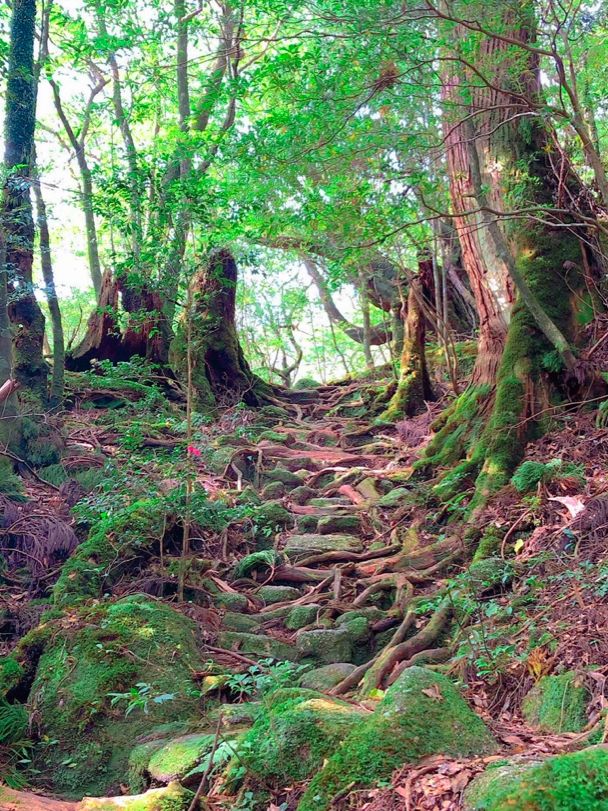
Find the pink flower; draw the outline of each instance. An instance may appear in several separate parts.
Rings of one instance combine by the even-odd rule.
[[[192,445],[188,445],[187,450],[189,456],[198,457],[202,456],[201,455],[201,450],[196,447],[197,446]]]

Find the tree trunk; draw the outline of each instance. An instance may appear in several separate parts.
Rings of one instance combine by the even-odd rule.
[[[118,284],[108,269],[103,276],[97,306],[89,318],[86,333],[79,345],[66,356],[66,368],[75,371],[83,371],[89,369],[93,360],[109,360],[114,363],[125,359],[116,317],[119,299]]]
[[[433,274],[433,261],[429,257],[419,260],[418,274],[410,280],[408,296],[404,343],[401,357],[400,372],[395,391],[382,418],[389,421],[410,417],[424,410],[425,402],[435,400],[427,368],[425,349],[426,325],[425,300],[428,296]]]
[[[483,229],[478,226],[478,215],[469,213],[477,208],[470,173],[468,147],[461,122],[453,121],[452,105],[456,104],[457,115],[462,115],[462,109],[458,102],[460,92],[457,79],[453,75],[444,78],[443,98],[446,109],[443,126],[450,184],[450,194],[455,215],[453,221],[460,241],[462,262],[468,277],[478,316],[478,351],[471,382],[471,386],[494,386],[506,337],[507,325],[506,316],[510,299],[506,283],[506,269],[498,258]]]
[[[566,208],[568,200],[576,200],[580,211],[588,196],[563,155],[555,156],[555,141],[545,123],[536,115],[521,117],[522,105],[535,112],[543,106],[538,57],[527,45],[533,44],[535,34],[534,5],[528,2],[516,10],[497,4],[484,10],[498,34],[480,38],[475,63],[488,83],[472,92],[477,112],[481,111],[475,142],[476,151],[466,168],[467,184],[480,210],[466,219],[491,242],[492,255],[502,254],[501,265],[513,266],[518,295],[508,329],[505,347],[496,376],[496,393],[491,416],[474,443],[469,443],[469,457],[443,480],[447,490],[477,476],[472,509],[485,503],[489,495],[505,484],[523,455],[526,443],[542,431],[541,420],[555,391],[564,392],[570,345],[576,336],[575,308],[583,284],[583,268],[593,265],[594,260],[588,245],[593,245],[593,237],[571,217],[554,213],[555,227],[547,223],[547,216],[522,220],[505,220],[504,232],[494,221],[506,208],[504,201],[509,200],[515,186],[518,202],[524,197],[527,209]],[[501,166],[499,182],[494,184],[494,200],[488,200],[481,189],[494,166]],[[459,154],[465,155],[472,140],[469,125],[461,126]],[[560,177],[554,170],[554,159],[560,163]]]
[[[36,109],[33,54],[36,6],[35,0],[15,0],[12,7],[5,123],[5,167],[7,174],[4,191],[3,224],[6,241],[6,268],[10,298],[9,315],[14,327],[14,376],[21,385],[31,391],[40,403],[46,403],[48,366],[43,359],[44,317],[34,293],[32,274],[34,230],[30,190]]]
[[[170,362],[175,372],[182,380],[186,380],[187,350],[188,333],[192,342],[193,367],[191,376],[196,409],[205,412],[233,405],[241,401],[251,406],[261,406],[272,394],[273,388],[252,373],[239,341],[235,321],[237,274],[237,265],[229,249],[220,249],[213,252],[206,267],[195,275],[191,281],[192,297],[192,307],[190,312],[184,312],[171,347]],[[188,330],[187,318],[192,321]]]
[[[49,401],[52,406],[56,406],[63,400],[65,363],[65,347],[62,320],[58,299],[55,286],[51,254],[50,240],[46,207],[41,188],[40,182],[36,174],[33,185],[35,194],[40,243],[40,252],[41,268],[45,285],[45,292],[51,318],[53,338],[53,366]]]

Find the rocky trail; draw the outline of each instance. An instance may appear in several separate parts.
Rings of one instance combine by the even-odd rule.
[[[29,780],[38,793],[0,787],[0,807],[6,811],[83,811],[120,808],[136,811],[194,811],[197,807],[273,810],[503,808],[477,803],[487,790],[474,779],[492,764],[516,757],[503,777],[511,779],[527,769],[542,769],[541,760],[604,739],[588,735],[597,729],[599,714],[580,733],[564,724],[542,730],[524,721],[518,707],[497,706],[497,691],[470,677],[464,697],[448,677],[465,677],[463,660],[454,655],[466,634],[459,589],[481,602],[504,589],[504,561],[497,557],[467,566],[467,548],[460,536],[450,534],[441,510],[430,515],[425,505],[425,483],[412,476],[412,461],[430,432],[431,411],[396,427],[364,420],[366,388],[352,385],[297,393],[293,403],[266,407],[254,416],[232,413],[218,427],[200,429],[186,451],[196,479],[211,495],[211,502],[247,508],[220,529],[200,525],[193,511],[186,565],[180,551],[184,530],[164,508],[158,517],[143,498],[110,525],[92,526],[85,542],[69,542],[69,560],[57,563],[48,543],[43,563],[54,581],[50,611],[27,600],[16,581],[9,591],[34,614],[3,662],[1,674],[6,701],[27,708],[29,729],[36,734]],[[71,458],[117,457],[116,433],[76,408],[67,443]],[[73,480],[50,489],[39,478],[30,480],[30,520],[63,520],[70,531],[67,508],[75,486]],[[184,449],[184,439],[159,426],[141,441],[143,447]],[[577,681],[562,689],[563,714],[575,713],[582,689]],[[176,483],[162,478],[162,459],[156,466],[159,490],[171,492]],[[601,765],[608,756],[600,745],[593,754]]]

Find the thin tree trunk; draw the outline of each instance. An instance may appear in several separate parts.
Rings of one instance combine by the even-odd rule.
[[[435,399],[428,372],[425,349],[427,315],[424,307],[432,281],[433,271],[433,260],[425,257],[419,261],[419,271],[410,281],[409,287],[405,337],[401,359],[400,372],[395,391],[383,415],[383,419],[392,421],[412,416],[424,409],[426,401],[431,401]]]
[[[54,279],[48,223],[46,208],[37,171],[33,184],[36,203],[38,228],[39,232],[41,268],[45,285],[45,293],[51,318],[53,337],[53,364],[50,391],[50,405],[55,406],[63,400],[65,364],[65,347],[62,320]]]
[[[74,152],[79,168],[82,192],[81,199],[85,222],[86,239],[89,270],[97,300],[100,296],[102,283],[102,275],[98,244],[97,233],[93,204],[93,188],[91,172],[86,156],[85,143],[82,137],[77,138],[63,108],[59,88],[56,82],[50,78],[49,82],[53,93],[55,107]],[[92,91],[89,100],[88,108],[94,97],[104,85],[100,82]],[[83,132],[86,132],[86,128],[83,124]]]

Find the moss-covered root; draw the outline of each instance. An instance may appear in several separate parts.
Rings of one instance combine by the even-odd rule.
[[[575,753],[553,757],[540,764],[513,763],[488,769],[470,785],[465,794],[465,811],[567,811],[599,811],[608,808],[608,750],[603,746],[589,748]]]
[[[520,296],[514,308],[508,330],[505,348],[498,373],[494,408],[481,442],[485,457],[484,465],[478,477],[472,507],[482,506],[490,496],[507,483],[521,459],[527,442],[542,434],[546,426],[546,416],[551,394],[557,391],[564,365],[557,351],[542,333],[533,315]],[[576,335],[576,304],[579,297],[573,294],[581,284],[580,274],[573,270],[581,264],[581,247],[578,239],[564,229],[560,234],[538,227],[518,231],[518,269],[542,309],[569,341]]]
[[[331,807],[332,799],[348,786],[355,788],[373,785],[390,776],[393,770],[407,763],[414,763],[429,755],[439,753],[456,756],[491,753],[497,745],[483,722],[468,706],[455,686],[446,677],[420,667],[412,667],[407,669],[389,689],[373,714],[353,730],[320,772],[314,777],[298,805],[298,811],[326,811]]]
[[[367,694],[382,686],[384,679],[393,669],[396,665],[409,659],[416,654],[432,646],[445,627],[452,612],[452,601],[445,599],[441,603],[429,621],[419,632],[409,639],[402,641],[396,639],[396,644],[392,644],[382,651],[375,661],[365,674],[362,685],[362,693]]]
[[[435,489],[440,497],[451,497],[466,478],[474,480],[483,462],[483,457],[478,454],[478,443],[485,424],[485,415],[491,403],[491,387],[487,385],[472,385],[456,398],[431,426],[435,433],[420,459],[416,464],[416,469],[429,470],[448,468],[445,474],[441,475]]]

